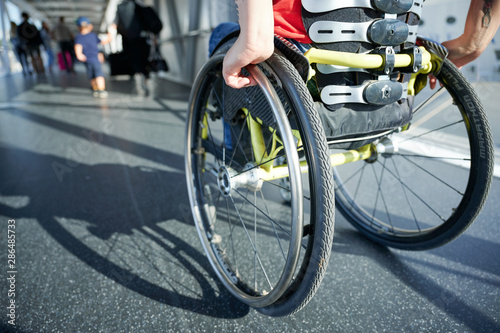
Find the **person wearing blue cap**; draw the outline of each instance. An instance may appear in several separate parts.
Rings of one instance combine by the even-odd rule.
[[[88,77],[92,88],[94,97],[106,98],[108,94],[105,89],[105,80],[101,65],[99,58],[99,50],[98,45],[103,44],[108,44],[111,40],[111,35],[108,33],[107,39],[101,40],[93,31],[93,26],[88,18],[82,16],[75,20],[80,32],[75,38],[75,52],[77,59],[86,65]]]

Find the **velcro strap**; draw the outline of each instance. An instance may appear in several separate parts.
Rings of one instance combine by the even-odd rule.
[[[418,29],[418,25],[410,25],[408,26],[409,32],[408,37],[406,41],[407,42],[415,44],[416,42]]]
[[[363,96],[365,85],[353,86],[328,85],[322,89],[321,94],[321,98],[322,102],[328,105],[340,104],[349,103],[356,103],[367,104]]]
[[[410,12],[415,14],[421,17],[422,9],[424,0],[372,0],[361,0],[302,0],[302,5],[304,9],[311,13],[321,13],[347,8],[367,8],[382,11],[391,14],[400,14]]]
[[[380,80],[376,81],[373,81],[367,84],[355,86],[329,85],[324,87],[321,92],[321,98],[322,102],[328,105],[352,103],[378,105],[386,105],[394,103],[399,100],[407,97],[407,89],[404,87],[408,84],[387,80]]]
[[[325,21],[316,21],[310,26],[308,34],[313,42],[320,43],[349,42],[349,41],[360,42],[375,43],[379,45],[393,46],[408,42],[414,43],[416,39],[416,32],[419,26],[410,26],[403,22],[395,19],[379,19],[374,21],[364,22],[347,22]]]
[[[328,21],[316,21],[311,26],[309,30],[309,36],[314,42],[321,43],[341,42],[348,41],[370,42],[367,35],[367,32],[373,22],[360,22],[356,23]]]

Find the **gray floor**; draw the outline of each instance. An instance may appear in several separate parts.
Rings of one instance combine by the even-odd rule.
[[[20,76],[0,79],[0,247],[2,261],[0,276],[0,306],[3,310],[0,331],[12,329],[6,320],[7,294],[7,220],[16,220],[16,327],[18,332],[286,332],[500,332],[500,228],[497,204],[500,200],[500,181],[495,177],[487,204],[477,220],[463,236],[442,248],[423,252],[406,252],[384,248],[364,239],[338,213],[333,250],[327,274],[318,293],[304,310],[289,318],[269,318],[235,301],[218,282],[205,257],[190,215],[183,165],[183,141],[188,89],[165,81],[156,81],[152,96],[146,99],[135,97],[134,81],[108,81],[109,99],[102,100],[91,97],[83,71],[71,76],[57,73],[41,78],[24,78]],[[496,147],[500,147],[500,131],[494,127],[500,123],[498,83],[481,83],[477,86],[487,108],[494,131]]]

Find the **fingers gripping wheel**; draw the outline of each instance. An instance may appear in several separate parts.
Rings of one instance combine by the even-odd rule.
[[[346,218],[366,236],[384,245],[411,250],[421,250],[440,246],[456,238],[472,223],[484,204],[490,184],[493,170],[493,148],[490,130],[482,106],[472,88],[460,72],[450,61],[445,60],[438,78],[443,87],[435,92],[427,88],[416,96],[412,122],[408,130],[390,135],[371,147],[376,153],[365,163],[339,166],[334,169],[337,207]]]
[[[204,66],[194,83],[190,99],[186,141],[186,174],[193,217],[206,254],[217,275],[224,285],[236,298],[266,314],[274,316],[288,315],[305,306],[315,292],[326,268],[333,234],[333,189],[331,170],[328,166],[324,133],[318,127],[320,122],[314,110],[305,107],[302,98],[308,98],[307,103],[313,104],[299,76],[285,59],[275,54],[267,63],[247,69],[258,83],[257,87],[235,90],[225,86],[221,73],[224,52],[220,51]],[[235,97],[240,104],[240,110],[227,112]],[[269,115],[264,122],[259,118],[259,114]],[[283,199],[283,192],[287,193],[288,200]],[[303,229],[314,230],[305,234]]]

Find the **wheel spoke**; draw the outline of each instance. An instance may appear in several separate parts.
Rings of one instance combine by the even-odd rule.
[[[421,166],[416,163],[405,156],[401,156],[410,163],[414,165],[419,169],[448,187],[459,194],[463,196],[465,194],[451,185],[435,175],[429,171],[425,169]]]
[[[235,146],[232,147],[233,150],[230,161],[228,165],[231,166],[235,156],[236,152],[236,146],[240,149],[247,163],[249,162],[249,160],[243,148],[240,144],[241,139],[244,132],[247,129],[245,124],[244,124],[241,129]],[[235,137],[234,129],[230,126],[229,127],[231,132]],[[245,116],[245,123],[246,123],[247,116]]]
[[[394,156],[411,157],[432,159],[441,160],[448,160],[465,161],[469,161],[470,163],[471,159],[470,158],[460,157],[454,157],[434,156],[425,155],[411,154],[403,154],[398,152],[393,154]]]
[[[349,183],[351,179],[355,179],[354,178],[357,174],[361,172],[361,176],[357,178],[359,183],[359,178],[362,178],[363,172],[367,164],[363,164],[363,167],[360,168],[354,173],[350,176],[344,180],[343,179],[342,184],[336,184],[340,187],[344,187],[345,185],[345,184]]]
[[[462,119],[452,123],[448,124],[428,131],[412,137],[404,139],[398,143],[401,143],[421,137],[444,129],[464,122],[464,120]]]
[[[419,233],[421,233],[421,229],[419,224],[415,213],[413,207],[410,202],[407,192],[405,187],[401,185],[401,178],[398,167],[395,162],[394,159],[391,159],[393,166],[397,175],[397,179],[400,180],[400,185],[403,192],[408,206],[410,210],[417,228],[418,228]]]
[[[256,165],[241,172],[236,174],[230,178],[233,178],[240,175],[260,167],[277,159],[281,157],[283,157],[286,155],[279,155],[262,163]]]
[[[415,114],[421,110],[421,109],[429,104],[433,101],[437,99],[442,93],[446,91],[444,88],[445,87],[440,87],[437,91],[419,105],[413,110],[413,114]]]
[[[353,200],[351,200],[351,210],[353,207],[353,205],[356,200],[359,189],[361,184],[363,180],[363,175],[367,164],[364,164],[362,168],[359,170],[361,170],[361,174],[359,178],[358,177],[358,181],[354,195]],[[356,171],[355,175],[357,173]],[[349,179],[351,179],[350,177]]]
[[[219,168],[221,166],[220,161],[220,159],[217,152],[217,147],[215,144],[211,129],[209,122],[206,123],[206,124],[209,135],[210,141],[211,142],[214,149],[215,158],[218,165]],[[204,125],[202,124],[201,124],[202,126]]]
[[[245,200],[253,206],[262,214],[268,219],[276,226],[282,231],[290,237],[290,232],[285,229],[277,222],[263,211],[258,207],[254,205],[251,201],[244,197],[239,191],[235,190],[234,192],[235,192],[239,195]]]
[[[273,131],[269,137],[268,140],[267,144],[265,146],[265,150],[264,150],[262,155],[260,159],[260,161],[263,161],[265,156],[268,152],[271,144],[273,142],[274,136],[275,135],[277,130],[274,128],[273,127]]]
[[[278,235],[275,225],[271,222],[270,224],[272,228],[279,245],[281,251],[284,259],[286,262],[286,257],[282,246],[281,241]],[[259,191],[264,204],[264,206],[268,215],[272,218],[264,197],[262,190],[260,189]]]
[[[269,279],[266,271],[263,266],[262,262],[258,253],[255,245],[252,241],[251,237],[248,231],[241,215],[232,196],[230,195],[229,197],[231,200],[236,211],[241,224],[244,229],[246,235],[254,252],[254,255],[257,260],[262,271],[268,283],[270,288],[272,289],[273,287]],[[241,195],[240,193],[236,191],[237,193]]]
[[[271,181],[266,181],[266,183],[274,186],[287,191],[290,192],[291,192],[291,189],[289,188],[287,188],[279,184],[277,184]],[[310,201],[311,199],[311,198],[305,195],[303,195],[303,198]]]
[[[258,251],[257,244],[257,209],[255,208],[257,204],[256,199],[256,192],[252,192],[254,193],[254,242],[255,246],[254,261],[254,289],[257,290],[257,259],[256,255]]]
[[[248,172],[250,171],[266,164],[269,163],[286,156],[285,154],[278,154],[278,155],[272,158],[254,166],[239,173],[233,176],[234,177],[238,176],[246,172]],[[304,146],[298,146],[296,151],[300,151],[303,147]]]
[[[439,217],[443,222],[447,220],[444,218],[433,208],[419,195],[415,192],[399,179],[399,182],[406,188],[418,199],[427,207],[438,217]],[[388,168],[387,170],[394,178],[398,180],[397,176],[392,173]],[[381,164],[380,162],[377,163]],[[386,167],[384,166],[383,166],[384,168]]]
[[[217,93],[216,89],[212,83],[212,85],[211,90],[214,95],[216,98],[221,108],[223,109],[225,104],[223,103],[224,99],[224,91],[225,83],[222,83],[223,86],[222,87],[223,96],[221,100],[220,96]]]
[[[229,201],[226,197],[225,201],[226,203],[227,214],[229,222],[229,232],[230,232],[229,236],[229,240],[231,245],[233,257],[233,264],[236,272],[238,272],[238,263],[236,259],[236,250],[235,252],[233,233],[234,229],[234,225],[231,218],[229,205]]]
[[[412,125],[415,129],[416,128],[433,118],[444,110],[445,110],[450,107],[453,103],[453,99],[449,96],[443,100],[437,105],[433,105],[431,109],[431,107],[429,107],[430,111],[425,114],[424,114],[413,122],[412,121]]]
[[[384,195],[383,194],[381,185],[384,177],[384,171],[386,170],[386,166],[385,165],[386,159],[384,159],[384,163],[381,163],[383,167],[381,171],[380,179],[377,175],[374,167],[372,168],[377,182],[377,197],[372,216],[374,220],[375,218],[375,211],[377,207],[377,204],[379,193],[382,200],[383,206],[384,206],[387,217],[392,230],[394,233],[394,228]]]
[[[242,200],[240,208],[240,212],[243,212],[249,200],[248,201],[248,196],[251,191],[248,188],[244,198],[246,199],[244,200]]]
[[[217,199],[215,206],[214,204],[215,209],[213,217],[211,220],[212,227],[212,229],[215,224],[217,220],[217,214],[218,210],[217,207],[219,207],[219,203],[220,199],[222,196],[220,192],[221,191],[219,191]]]

